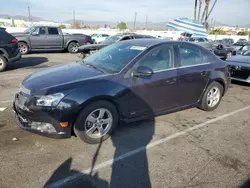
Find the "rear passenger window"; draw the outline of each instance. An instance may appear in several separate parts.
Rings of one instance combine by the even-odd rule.
[[[48,34],[51,35],[59,35],[58,29],[56,28],[48,28]]]
[[[200,65],[198,64],[208,63],[210,58],[207,56],[210,54],[202,52],[200,49],[193,46],[179,45],[180,62],[180,66],[182,67],[185,66]]]

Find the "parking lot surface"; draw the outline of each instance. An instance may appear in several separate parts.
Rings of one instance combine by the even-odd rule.
[[[62,53],[37,53],[24,56],[20,62],[11,64],[6,72],[0,73],[0,174],[0,188],[68,187],[91,188],[97,187],[130,188],[134,187],[139,188],[187,188],[191,187],[206,188],[250,187],[250,87],[239,83],[233,83],[217,110],[210,112],[204,112],[198,109],[192,109],[157,117],[155,119],[128,124],[122,123],[111,138],[99,145],[89,145],[74,137],[62,140],[52,139],[29,133],[22,130],[16,126],[12,110],[12,101],[21,81],[29,74],[42,68],[78,60],[76,54]]]

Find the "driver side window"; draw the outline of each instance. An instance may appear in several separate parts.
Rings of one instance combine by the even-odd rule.
[[[46,33],[46,28],[44,27],[40,27],[39,29],[39,33],[37,34],[41,35],[45,35]]]
[[[162,45],[164,46],[157,47],[153,49],[140,60],[138,61],[137,66],[144,66],[149,68],[153,70],[154,72],[168,70],[166,69],[174,68],[174,53],[173,46],[171,45]]]

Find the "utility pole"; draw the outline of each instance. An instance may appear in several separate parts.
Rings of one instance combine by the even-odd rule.
[[[146,13],[146,31],[148,28],[148,17]]]
[[[31,20],[30,7],[28,7],[28,17],[30,23]]]
[[[73,24],[75,27],[75,9],[73,9]]]
[[[194,21],[196,21],[196,16],[197,12],[196,14],[197,10],[197,1],[199,0],[195,0],[195,4],[194,13]]]
[[[137,12],[135,12],[134,19],[133,31],[135,31],[136,23]]]

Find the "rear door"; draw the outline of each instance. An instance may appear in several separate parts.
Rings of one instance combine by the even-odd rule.
[[[61,49],[63,46],[63,35],[61,34],[60,33],[57,27],[48,27],[48,34],[46,39],[48,47],[49,48],[57,49]]]
[[[198,47],[194,45],[190,44],[179,44],[178,47],[179,66],[178,71],[179,93],[179,101],[181,105],[181,106],[185,106],[194,104],[198,102],[202,95],[209,81],[210,76],[212,68],[212,66],[211,62],[209,62],[208,56],[205,51]]]

